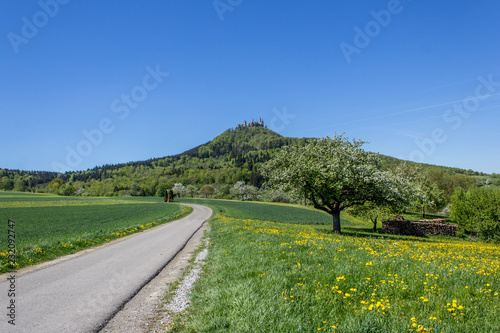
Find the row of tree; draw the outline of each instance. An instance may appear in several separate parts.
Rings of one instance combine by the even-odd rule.
[[[39,191],[63,195],[112,196],[122,195],[143,196],[162,196],[167,192],[180,197],[200,195],[205,197],[234,198],[241,200],[263,200],[286,202],[303,201],[332,215],[334,232],[341,232],[340,212],[347,209],[351,214],[372,220],[375,229],[379,218],[396,215],[410,208],[421,210],[424,218],[427,210],[438,211],[451,202],[452,216],[457,219],[469,230],[485,236],[497,233],[498,223],[497,202],[496,192],[476,190],[478,185],[491,185],[498,180],[497,174],[479,182],[473,177],[444,168],[429,166],[423,167],[414,163],[393,163],[395,160],[365,151],[361,148],[364,142],[360,140],[349,140],[341,135],[330,138],[297,140],[281,149],[274,148],[290,142],[263,129],[241,129],[226,132],[207,145],[201,146],[182,155],[117,166],[105,166],[85,171],[65,174],[51,180],[43,187],[38,183],[53,177],[50,173],[24,172],[1,170],[0,189],[21,191],[35,188]],[[487,212],[481,215],[473,215],[473,210]],[[201,183],[199,174],[208,175]],[[232,151],[244,154],[232,157]]]
[[[264,127],[229,129],[209,142],[178,155],[113,165],[105,165],[82,171],[69,172],[61,174],[42,172],[27,172],[16,170],[0,170],[0,176],[4,177],[0,183],[0,190],[53,191],[47,187],[50,181],[57,177],[75,188],[75,193],[80,195],[117,196],[129,195],[163,196],[166,188],[172,188],[176,182],[199,187],[208,184],[223,188],[224,195],[229,195],[228,188],[242,181],[259,189],[265,188],[265,179],[262,173],[262,165],[273,158],[282,146],[292,146],[303,147],[315,139],[297,138],[286,138]],[[445,201],[449,201],[455,187],[464,183],[475,182],[475,177],[465,175],[466,170],[431,166],[426,166],[421,170],[444,192]],[[387,170],[399,165],[401,161],[390,157],[379,155],[383,169]],[[482,179],[481,185],[495,184],[500,178]]]
[[[166,189],[165,193],[171,191],[173,195],[180,197],[189,197],[193,198],[196,196],[201,195],[206,198],[212,197],[214,194],[218,194],[218,198],[224,198],[238,199],[242,201],[261,201],[262,199],[259,189],[255,186],[249,185],[242,181],[239,181],[231,187],[227,186],[228,185],[222,186],[205,185],[200,188],[190,184],[186,186],[181,183],[176,183],[170,191],[170,189]]]

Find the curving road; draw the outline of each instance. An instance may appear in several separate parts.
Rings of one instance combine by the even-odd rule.
[[[131,236],[121,241],[63,262],[17,277],[15,281],[15,326],[8,323],[8,307],[12,298],[7,295],[10,287],[9,276],[2,276],[0,287],[0,332],[97,332],[130,299],[146,284],[163,269],[168,262],[181,250],[189,239],[213,213],[207,206],[191,205],[194,209],[193,213],[186,217]]]

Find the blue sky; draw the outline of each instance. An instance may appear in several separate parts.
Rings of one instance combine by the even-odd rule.
[[[365,149],[400,158],[486,172],[500,172],[500,43],[499,3],[487,1],[302,1],[248,1],[244,0],[168,1],[91,1],[65,0],[15,1],[0,0],[0,109],[3,143],[0,147],[0,168],[29,170],[81,170],[100,165],[127,162],[176,154],[208,141],[228,128],[262,117],[270,128],[285,136],[298,137],[323,137],[345,132],[347,137],[369,141]]]

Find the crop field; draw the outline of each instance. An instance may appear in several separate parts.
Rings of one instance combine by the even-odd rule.
[[[90,247],[176,219],[189,213],[191,209],[187,207],[175,204],[165,204],[157,198],[134,200],[134,198],[122,199],[92,198],[65,197],[42,194],[35,194],[8,192],[0,192],[0,211],[1,231],[4,236],[0,238],[0,273],[9,271],[7,237],[9,220],[15,221],[15,232],[16,258],[17,268],[31,265]]]
[[[302,208],[302,218],[295,208],[288,211],[286,206],[224,202],[208,200],[204,202],[213,208],[215,214],[211,222],[209,256],[203,272],[193,291],[191,307],[184,313],[176,317],[171,332],[393,332],[500,332],[500,248],[499,244],[473,243],[456,238],[440,237],[408,237],[364,232],[365,225],[359,224],[360,232],[356,232],[355,221],[341,236],[331,233],[331,225],[315,224],[313,220],[318,216]],[[312,222],[303,224],[308,213]],[[251,209],[250,218],[242,218]]]
[[[250,202],[246,202],[231,200],[190,199],[182,199],[177,201],[182,202],[193,203],[210,206],[214,211],[214,213],[219,213],[227,216],[231,216],[237,218],[260,219],[264,219],[268,221],[301,224],[332,225],[332,217],[323,212],[307,206],[276,203]],[[342,226],[359,228],[370,227],[371,223],[363,225],[360,221],[346,214],[342,214],[341,217]]]

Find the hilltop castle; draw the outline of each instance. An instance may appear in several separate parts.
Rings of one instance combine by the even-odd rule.
[[[246,120],[245,122],[244,120],[243,123],[242,127],[244,128],[249,127],[249,128],[258,127],[264,127],[264,121],[260,118],[258,122],[256,121],[252,121],[252,122],[247,124]]]

